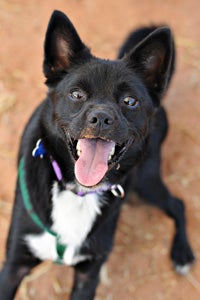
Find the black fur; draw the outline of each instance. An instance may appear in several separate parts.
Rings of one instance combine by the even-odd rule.
[[[171,256],[174,266],[184,266],[193,262],[194,256],[187,240],[184,207],[183,202],[170,194],[162,181],[160,171],[161,145],[166,136],[168,127],[166,114],[160,103],[173,74],[175,56],[173,39],[169,27],[156,27],[142,28],[132,33],[128,38],[119,53],[119,59],[113,61],[98,59],[91,54],[88,48],[84,45],[70,21],[63,13],[55,11],[52,16],[47,30],[44,51],[45,55],[43,68],[49,90],[47,97],[34,113],[27,125],[23,135],[19,155],[19,160],[23,155],[25,162],[26,180],[34,209],[46,226],[50,227],[52,223],[51,217],[51,187],[56,178],[48,158],[42,160],[33,158],[31,154],[37,140],[42,138],[47,150],[57,161],[62,171],[65,183],[75,181],[74,166],[75,153],[70,151],[73,141],[86,137],[115,141],[118,147],[127,147],[126,151],[119,159],[120,169],[116,168],[117,164],[113,164],[102,181],[121,184],[124,188],[126,196],[129,190],[134,189],[144,200],[161,208],[175,221],[175,237],[172,245]],[[71,296],[71,300],[93,300],[98,282],[100,267],[106,260],[112,248],[114,235],[120,211],[122,200],[115,197],[108,191],[103,194],[107,201],[82,247],[81,252],[92,255],[93,259],[76,265],[74,284]],[[23,205],[21,192],[17,181],[16,196],[11,225],[7,245],[7,256],[3,269],[0,274],[0,297],[4,300],[9,300],[13,299],[20,282],[40,261],[32,255],[23,241],[24,235],[30,233],[42,233],[41,229],[34,224]],[[74,99],[73,90],[79,92],[78,99]]]

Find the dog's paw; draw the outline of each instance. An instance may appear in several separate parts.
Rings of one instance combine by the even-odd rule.
[[[174,244],[173,242],[171,253],[171,257],[175,271],[179,274],[184,275],[186,275],[189,271],[191,267],[194,262],[195,258],[192,250],[187,240],[181,238],[177,235],[174,239]]]
[[[192,264],[180,265],[179,265],[174,262],[173,261],[173,266],[175,271],[176,271],[177,274],[183,275],[183,276],[188,274],[191,268]]]

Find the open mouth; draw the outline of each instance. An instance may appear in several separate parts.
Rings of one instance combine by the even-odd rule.
[[[74,140],[68,133],[68,145],[73,158],[75,162],[75,175],[78,182],[82,185],[88,187],[92,187],[99,184],[103,179],[108,171],[114,167],[122,158],[132,141],[130,140],[120,145],[111,140],[100,138],[82,138],[78,140]]]

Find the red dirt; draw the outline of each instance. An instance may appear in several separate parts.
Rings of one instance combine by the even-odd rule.
[[[197,258],[196,263],[189,274],[184,277],[178,276],[173,272],[168,255],[173,232],[173,223],[158,210],[136,201],[133,206],[124,206],[117,234],[115,247],[107,265],[107,276],[104,271],[103,281],[99,287],[96,300],[144,300],[200,300],[200,264],[199,260],[200,244],[199,234],[200,222],[200,201],[199,197],[200,163],[200,86],[199,82],[200,74],[200,29],[199,22],[200,4],[199,0],[165,1],[158,0],[146,1],[126,0],[122,1],[108,0],[70,0],[50,1],[0,0],[0,117],[0,190],[0,262],[4,261],[4,248],[12,206],[16,175],[16,159],[20,136],[26,121],[35,107],[45,96],[46,89],[42,72],[43,46],[44,36],[49,17],[53,9],[59,9],[64,11],[74,23],[83,40],[92,48],[94,54],[101,57],[114,58],[119,45],[130,30],[141,25],[156,24],[169,24],[174,33],[177,47],[177,62],[176,73],[170,89],[163,103],[169,113],[170,131],[163,150],[163,173],[165,181],[173,193],[184,199],[187,207],[188,231],[191,242]],[[67,267],[53,265],[49,263],[44,263],[38,269],[21,284],[16,300],[67,300],[72,282],[72,270]]]

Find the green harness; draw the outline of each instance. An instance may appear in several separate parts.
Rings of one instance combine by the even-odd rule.
[[[31,203],[28,190],[26,183],[25,176],[26,178],[25,170],[24,166],[25,166],[24,158],[22,157],[20,161],[18,170],[19,182],[22,195],[23,202],[26,209],[26,210],[35,224],[40,228],[46,232],[50,234],[55,237],[56,241],[56,246],[57,258],[54,262],[59,264],[63,264],[63,259],[65,252],[67,248],[67,245],[61,243],[60,240],[60,236],[55,232],[49,228],[44,225],[44,224],[39,217],[34,211],[34,209]]]

